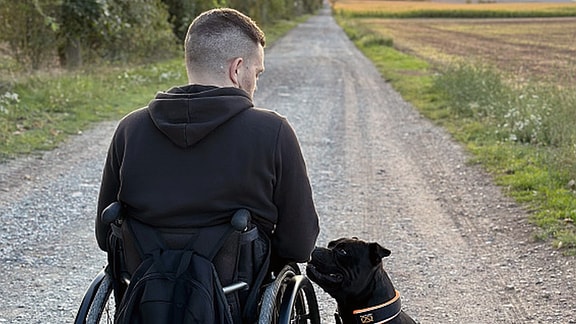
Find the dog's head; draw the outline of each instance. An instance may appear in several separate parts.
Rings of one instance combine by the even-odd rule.
[[[351,296],[357,296],[368,289],[375,272],[380,270],[383,271],[382,264],[382,258],[389,256],[391,252],[377,243],[370,243],[362,241],[356,238],[343,238],[330,242],[326,248],[318,247],[312,252],[312,257],[307,266],[306,271],[307,276],[329,294],[337,300],[345,299]]]

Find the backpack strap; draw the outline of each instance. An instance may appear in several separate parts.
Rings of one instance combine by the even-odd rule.
[[[199,228],[195,229],[195,232],[191,233],[191,237],[184,249],[194,251],[212,261],[216,255],[224,245],[231,234],[238,230],[237,218],[236,216],[248,211],[244,210],[240,210],[235,213],[230,223],[213,226]],[[135,239],[137,248],[142,260],[148,255],[153,254],[155,250],[169,250],[168,246],[157,229],[133,218],[127,218],[124,223],[128,228],[132,235]]]
[[[135,245],[142,260],[146,259],[146,256],[151,255],[160,250],[166,250],[168,247],[166,243],[154,228],[139,221],[133,218],[127,218],[123,222],[122,226],[126,226],[135,242]]]
[[[258,271],[257,275],[252,285],[253,285],[251,291],[247,297],[242,315],[243,321],[249,323],[255,323],[257,318],[258,309],[258,305],[261,294],[260,286],[262,287],[269,273],[268,273],[270,264],[271,246],[270,241],[267,236],[263,236],[266,240],[267,249],[263,264]]]
[[[189,242],[185,249],[194,251],[212,261],[216,255],[224,245],[229,237],[236,229],[230,224],[224,224],[222,225],[200,228],[197,234]]]

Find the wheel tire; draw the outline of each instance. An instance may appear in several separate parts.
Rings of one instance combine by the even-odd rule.
[[[285,266],[278,274],[276,278],[265,290],[261,299],[261,301],[258,324],[276,324],[279,316],[279,307],[282,299],[283,291],[285,288],[288,281],[296,275],[296,270],[291,266]]]
[[[280,307],[278,322],[280,324],[298,323],[299,324],[320,324],[320,318],[316,295],[312,284],[309,279],[302,275],[296,275],[289,281],[285,290]]]
[[[76,317],[74,324],[88,324],[109,323],[113,323],[116,305],[113,290],[113,278],[104,271],[103,269],[92,282],[85,295]]]
[[[320,322],[319,310],[316,297],[313,286],[309,280],[304,276],[299,274],[298,268],[291,266],[286,266],[278,275],[275,281],[270,284],[265,290],[261,300],[259,319],[258,323],[263,324],[311,323],[316,324]]]

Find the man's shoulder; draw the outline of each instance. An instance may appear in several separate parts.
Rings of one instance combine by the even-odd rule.
[[[122,119],[123,120],[129,120],[145,118],[149,118],[149,113],[147,105],[146,107],[142,107],[134,110],[125,115]]]
[[[248,110],[249,114],[250,114],[256,118],[261,118],[267,120],[274,120],[279,122],[282,123],[286,121],[286,117],[275,111],[268,109],[264,108],[252,107],[254,108]]]
[[[145,119],[150,119],[149,110],[148,112],[148,107],[143,107],[132,111],[127,114],[120,120],[119,125],[120,126],[128,126],[135,123],[139,123],[143,121]]]

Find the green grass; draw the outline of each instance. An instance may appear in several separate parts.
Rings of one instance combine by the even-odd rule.
[[[106,67],[97,71],[85,71],[55,76],[34,76],[16,84],[9,91],[18,95],[18,100],[4,100],[0,114],[0,160],[27,153],[54,148],[69,135],[78,133],[94,122],[110,119],[116,119],[136,108],[146,105],[158,90],[164,90],[175,84],[183,84],[186,80],[182,60],[176,59],[151,65],[131,68],[118,68]]]
[[[184,63],[182,57],[147,65],[123,67],[113,66],[93,66],[77,72],[46,72],[33,75],[22,75],[6,79],[18,69],[7,61],[0,67],[5,73],[0,79],[0,163],[23,154],[29,154],[54,148],[69,136],[80,133],[95,122],[116,119],[137,108],[144,106],[152,99],[156,92],[187,83]],[[310,16],[303,16],[291,21],[281,21],[271,26],[264,26],[268,44],[272,44],[297,24],[307,19]]]
[[[385,79],[391,83],[401,94],[427,117],[446,128],[473,153],[474,158],[469,162],[481,164],[493,175],[496,182],[511,196],[531,209],[531,221],[542,229],[533,237],[547,240],[568,254],[576,254],[576,184],[576,127],[576,91],[571,84],[551,85],[540,82],[528,82],[520,86],[509,84],[505,75],[489,66],[458,64],[447,66],[433,66],[422,59],[396,50],[391,46],[366,43],[361,40],[374,34],[369,25],[364,25],[358,20],[337,16],[337,20],[357,46],[373,61]]]

